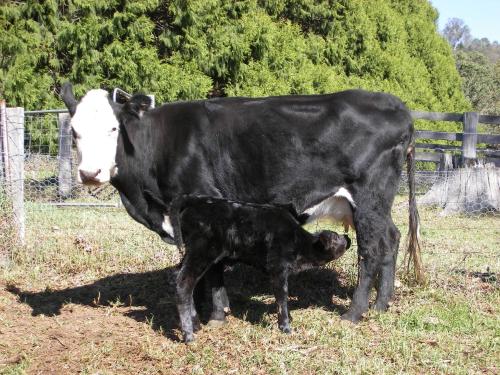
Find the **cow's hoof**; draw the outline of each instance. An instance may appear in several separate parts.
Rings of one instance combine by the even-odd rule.
[[[183,339],[184,343],[188,344],[193,342],[194,340],[194,336],[191,332],[190,334],[185,334],[183,335]]]
[[[220,320],[212,319],[208,321],[207,326],[212,328],[216,328],[221,327],[226,324],[226,320]]]
[[[362,314],[354,312],[349,311],[344,314],[341,317],[342,320],[348,321],[352,323],[357,323],[361,320]]]

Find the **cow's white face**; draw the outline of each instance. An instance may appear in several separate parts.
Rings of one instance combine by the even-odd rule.
[[[117,173],[117,169],[115,161],[118,135],[119,129],[119,123],[110,104],[108,97],[108,91],[97,89],[88,92],[75,107],[71,122],[72,129],[78,152],[79,161],[77,177],[78,182],[90,185],[99,185],[108,181]]]

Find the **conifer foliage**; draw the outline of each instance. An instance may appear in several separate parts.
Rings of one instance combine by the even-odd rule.
[[[399,96],[413,109],[452,111],[467,108],[450,48],[436,30],[437,13],[427,0],[189,0],[71,0],[7,1],[0,4],[0,94],[11,105],[34,109],[60,107],[57,91],[61,83],[68,79],[75,83],[76,94],[80,95],[90,88],[118,86],[130,92],[141,91],[155,93],[158,102],[171,100],[240,95],[251,96],[324,93],[355,87],[390,92]]]

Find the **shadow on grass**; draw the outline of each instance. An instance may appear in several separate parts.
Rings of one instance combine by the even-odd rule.
[[[32,309],[32,315],[59,315],[62,307],[68,303],[78,304],[95,307],[102,306],[111,306],[118,302],[126,306],[146,307],[142,310],[130,310],[126,315],[140,322],[151,321],[154,329],[161,329],[167,337],[175,341],[180,340],[174,330],[179,327],[178,318],[175,302],[175,280],[177,267],[169,267],[165,269],[141,273],[118,274],[100,279],[90,284],[66,289],[35,292],[23,291],[13,285],[7,286],[8,291],[18,296],[21,302],[28,304]],[[275,304],[267,302],[268,298],[273,298],[269,285],[268,277],[259,271],[243,265],[236,265],[225,272],[225,282],[230,299],[232,315],[256,324],[262,321],[263,315],[275,312]],[[337,273],[329,269],[315,269],[291,276],[289,280],[289,292],[292,299],[289,303],[290,310],[306,308],[312,306],[319,306],[342,315],[346,310],[344,306],[332,304],[332,295],[347,299],[352,295],[354,288],[340,285]],[[211,310],[209,292],[205,291],[203,308],[199,311],[202,321],[206,322]],[[260,295],[266,302],[260,301]]]

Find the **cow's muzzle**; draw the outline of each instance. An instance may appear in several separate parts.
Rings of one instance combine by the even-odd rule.
[[[98,176],[101,171],[101,169],[96,170],[98,171],[93,171],[79,170],[79,175],[82,182],[84,184],[92,185],[93,184],[99,184],[100,182],[96,177]]]

